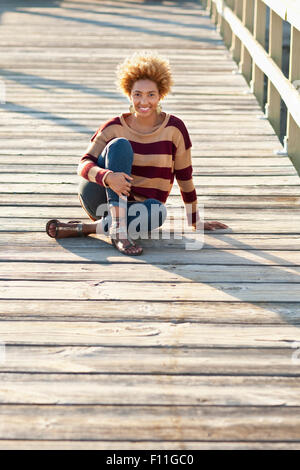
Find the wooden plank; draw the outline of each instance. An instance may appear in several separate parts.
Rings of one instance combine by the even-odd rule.
[[[276,169],[294,169],[289,159],[285,157],[269,157],[266,162],[265,159],[252,157],[245,159],[245,157],[217,157],[219,158],[212,157],[208,158],[195,156],[193,159],[193,168],[201,168],[209,170],[220,168],[223,170],[229,169],[236,170],[248,169],[252,171],[256,168],[257,174],[262,171],[266,171]],[[16,171],[29,171],[33,173],[37,171],[49,173],[54,172],[56,167],[61,172],[68,172],[72,173],[76,172],[78,163],[80,158],[76,156],[52,156],[51,158],[35,156],[36,157],[28,157],[16,158],[1,156],[0,161],[0,168],[2,172],[9,172],[13,173]]]
[[[253,175],[249,176],[238,176],[240,177],[218,175],[210,176],[194,176],[193,179],[196,186],[208,186],[214,184],[224,186],[239,186],[272,185],[294,185],[298,186],[300,191],[300,180],[298,174],[292,175],[260,176]],[[70,175],[68,174],[38,174],[34,173],[30,174],[24,173],[18,173],[18,179],[20,183],[15,182],[16,178],[16,174],[6,174],[0,175],[0,183],[13,183],[17,186],[20,184],[24,185],[26,183],[33,185],[36,184],[78,184],[80,178],[75,174]]]
[[[0,285],[0,294],[3,299],[9,299],[20,298],[25,299],[86,300],[90,299],[97,300],[153,300],[153,291],[156,291],[156,301],[174,301],[183,298],[190,301],[241,301],[245,302],[258,301],[281,301],[300,302],[300,292],[299,283],[282,282],[278,283],[266,282],[257,283],[239,282],[183,282],[175,284],[171,281],[159,282],[107,281],[98,279],[91,282],[81,281],[26,281],[10,280],[2,281]]]
[[[298,220],[300,216],[300,207],[290,208],[272,208],[266,209],[262,208],[258,212],[256,208],[212,208],[214,209],[206,208],[204,204],[204,214],[205,218],[220,218],[228,220],[246,220],[244,221],[256,220],[272,221],[275,219],[279,221],[283,221]],[[81,214],[87,218],[85,212],[81,209],[70,207],[40,206],[38,204],[35,206],[24,207],[20,206],[1,206],[1,218],[11,217],[18,218],[35,218],[44,219],[48,217],[51,218],[75,219]],[[178,220],[185,218],[185,210],[183,201],[179,201],[178,205],[173,203],[166,205],[169,216],[174,216]]]
[[[300,196],[300,187],[298,184],[294,185],[289,184],[277,185],[277,177],[274,177],[274,184],[266,185],[252,185],[247,186],[238,185],[236,186],[228,184],[228,186],[223,185],[196,185],[197,194],[215,196],[220,195],[224,195],[228,196],[233,195],[249,196],[253,195],[262,197],[267,196],[276,196],[280,197],[285,196]],[[0,183],[0,192],[3,194],[13,194],[17,193],[21,194],[34,194],[39,195],[40,193],[49,194],[66,194],[77,195],[78,184],[66,183],[31,183]],[[178,189],[175,185],[172,190],[172,195],[180,195],[179,187]],[[231,178],[231,183],[235,182],[233,178]]]
[[[82,136],[76,140],[70,139],[72,140],[57,139],[53,136],[52,140],[50,137],[42,141],[38,139],[29,139],[2,140],[3,146],[5,146],[5,154],[9,154],[12,149],[14,154],[26,154],[26,151],[32,153],[37,150],[40,150],[46,146],[53,147],[55,146],[55,153],[72,153],[80,157],[85,151],[88,143],[87,138],[83,139]],[[231,139],[216,141],[216,135],[208,135],[202,138],[193,139],[194,148],[198,151],[211,149],[215,151],[219,149],[226,149],[227,153],[234,149],[239,148],[239,153],[242,149],[247,150],[249,146],[253,145],[253,140],[250,135],[249,138],[241,141],[239,136],[232,136]],[[267,139],[266,136],[261,136],[261,141],[259,138],[255,139],[255,148],[258,152],[262,150],[271,148],[274,156],[274,151],[282,149],[281,144],[271,136]]]
[[[254,167],[235,168],[229,167],[206,167],[203,165],[194,164],[193,167],[193,176],[230,176],[234,177],[241,176],[260,176],[258,177],[267,176],[283,176],[298,175],[296,170],[293,166],[261,167],[258,169]],[[75,178],[77,174],[77,165],[51,165],[28,165],[23,163],[21,164],[11,165],[8,167],[0,166],[0,171],[4,179],[7,175],[8,179],[18,178],[20,174],[24,175],[24,174],[33,176],[35,180],[37,174],[50,176],[50,182],[54,174],[55,175],[73,175]]]
[[[6,344],[6,361],[0,363],[0,371],[9,373],[47,373],[120,374],[141,374],[156,375],[158,381],[162,374],[185,376],[189,374],[196,376],[227,377],[255,377],[299,377],[297,365],[292,360],[293,350],[289,345],[271,348],[265,348],[263,344],[252,348],[230,346],[222,349],[211,346],[204,348],[199,346],[179,347],[157,347],[136,346],[132,347],[83,345],[78,346],[62,344],[58,346],[52,345]]]
[[[230,233],[230,235],[220,232],[210,232],[206,231],[204,235],[204,248],[212,250],[217,249],[227,250],[229,249],[268,250],[279,250],[298,251],[300,247],[300,237],[296,234],[242,234]],[[17,251],[22,247],[30,246],[31,247],[43,247],[46,249],[53,246],[53,240],[41,232],[2,232],[0,239],[0,247],[4,246],[8,249],[13,237],[14,246]],[[143,245],[146,247],[167,249],[172,247],[175,248],[182,245],[182,240],[174,237],[178,235],[178,231],[174,231],[169,238],[162,238],[163,234],[159,234],[157,239],[142,240]],[[89,235],[91,236],[80,238],[70,238],[64,241],[61,239],[59,243],[65,243],[70,248],[94,247],[100,248],[96,240],[105,241],[103,237],[96,235]],[[29,271],[36,269],[29,263],[28,267]],[[59,260],[50,260],[57,266]],[[49,261],[46,265],[50,268]],[[8,262],[8,267],[12,264]],[[150,264],[149,269],[152,269]]]
[[[1,321],[1,339],[4,344],[59,345],[119,346],[178,347],[217,347],[221,348],[244,347],[286,348],[290,347],[293,353],[292,344],[300,341],[300,332],[298,326],[288,325],[246,325],[202,324],[185,322],[176,324],[172,323],[152,322],[143,323],[139,322],[64,322],[60,322],[26,321]]]
[[[3,249],[1,261],[30,261],[32,262],[53,261],[53,258],[59,262],[82,262],[104,264],[116,263],[127,264],[129,261],[138,265],[145,264],[159,264],[164,265],[175,264],[179,265],[192,264],[203,265],[207,264],[230,265],[252,265],[259,266],[263,265],[276,266],[300,266],[300,255],[299,251],[276,250],[269,250],[265,253],[260,250],[244,249],[213,250],[204,248],[200,250],[185,250],[185,241],[181,246],[166,249],[163,253],[160,248],[146,249],[140,257],[130,258],[118,253],[109,241],[98,240],[94,246],[88,247],[72,247],[70,239],[62,241],[62,239],[59,244],[53,240],[53,246],[48,246],[46,252],[45,247],[20,247],[19,251],[13,246],[9,249]]]
[[[51,134],[74,136],[80,136],[88,142],[91,137],[92,132],[98,128],[101,123],[99,118],[89,122],[84,122],[80,125],[79,119],[75,121],[70,119],[56,118],[52,122],[44,116],[44,120],[38,118],[29,120],[24,119],[20,120],[21,116],[15,112],[11,119],[7,119],[6,124],[2,126],[2,136],[7,136],[7,132],[11,132],[11,128],[18,120],[18,135],[21,139],[21,132],[25,133],[29,136],[34,136],[38,132],[45,132],[50,138]],[[262,135],[268,137],[274,133],[270,129],[263,126],[259,126],[259,121],[244,122],[230,121],[223,124],[217,119],[206,122],[201,122],[201,120],[194,122],[188,116],[185,121],[192,141],[200,135],[221,135],[229,139],[233,136],[243,136],[243,138],[250,139],[257,135]],[[217,125],[220,131],[216,130]],[[105,118],[101,121],[104,122]]]
[[[291,195],[281,196],[262,196],[224,195],[220,196],[216,195],[210,195],[204,196],[198,194],[198,202],[205,205],[205,208],[229,207],[234,208],[262,208],[266,209],[271,208],[289,208],[298,207],[300,202],[300,197]],[[12,196],[12,193],[0,193],[0,203],[2,206],[15,204],[13,206],[38,206],[72,207],[81,208],[77,194],[55,194],[57,193],[48,194],[16,193]],[[182,200],[181,196],[177,196],[172,192],[168,199],[167,204],[182,205]]]
[[[57,280],[80,281],[84,275],[84,280],[93,280],[100,278],[109,281],[121,278],[129,279],[133,282],[137,282],[144,281],[148,276],[154,282],[209,282],[261,282],[300,283],[300,267],[263,266],[205,265],[200,266],[194,265],[160,265],[158,264],[154,266],[140,265],[138,271],[135,264],[117,265],[119,264],[107,265],[102,265],[100,271],[98,264],[92,264],[76,263],[76,266],[72,263],[49,262],[45,263],[40,262],[32,263],[23,261],[22,263],[15,262],[0,262],[1,279],[10,280]]]
[[[180,441],[162,441],[158,442],[148,441],[106,441],[95,440],[89,441],[88,440],[82,441],[75,440],[53,441],[45,440],[41,441],[27,440],[5,440],[0,440],[0,450],[103,450],[107,451],[112,450],[164,450],[194,450],[198,451],[205,450],[300,450],[300,444],[294,441],[292,443],[282,442],[273,443],[265,442],[237,442],[208,442],[190,441],[186,442]]]
[[[145,405],[166,405],[170,404],[178,406],[188,405],[223,406],[283,406],[287,407],[300,405],[299,388],[299,377],[241,377],[231,376],[223,377],[208,376],[146,375],[78,374],[16,374],[0,373],[0,378],[5,387],[0,390],[0,405],[82,405]]]
[[[90,128],[96,130],[99,126],[107,121],[111,116],[108,111],[95,110],[78,112],[75,109],[74,112],[68,112],[68,110],[61,112],[56,112],[51,120],[47,119],[47,115],[36,110],[29,115],[21,112],[15,112],[5,113],[7,119],[3,125],[7,125],[18,122],[22,126],[28,125],[30,128],[36,124],[37,128],[46,126],[62,126],[65,120],[69,117],[68,128],[79,127]],[[241,129],[259,129],[263,130],[267,133],[272,134],[273,132],[268,122],[257,119],[253,119],[253,116],[245,116],[242,122],[239,113],[230,115],[225,120],[217,114],[206,111],[205,116],[195,113],[190,109],[180,113],[180,118],[186,122],[188,129],[210,128],[213,126],[222,124],[225,129],[237,126]],[[4,106],[0,110],[0,114],[4,115]],[[218,83],[214,83],[214,90],[218,87]],[[186,95],[182,91],[178,90],[181,95]],[[198,93],[195,93],[194,98],[198,97]]]
[[[255,325],[286,324],[299,325],[299,302],[244,302],[202,301],[192,302],[188,300],[184,301],[147,301],[138,299],[122,301],[108,300],[63,300],[55,301],[40,299],[31,299],[25,303],[23,299],[5,300],[1,299],[0,304],[0,320],[18,320],[22,319],[26,321],[36,320],[43,321],[96,321],[118,321],[122,320],[133,321],[146,321],[150,318],[154,321],[182,321],[201,322],[211,324],[251,324]]]
[[[250,147],[243,149],[237,147],[228,149],[228,148],[219,149],[217,148],[208,148],[194,149],[193,155],[196,157],[231,157],[233,156],[246,157],[274,157],[274,149],[266,148],[268,149],[258,149],[256,145],[252,144]],[[30,156],[44,156],[48,158],[54,156],[75,156],[77,160],[81,158],[82,154],[81,152],[73,152],[69,149],[59,148],[61,149],[51,148],[46,150],[42,148],[38,149],[30,148],[31,149],[24,148],[16,152],[12,149],[5,149],[5,152],[0,148],[0,157],[4,156],[8,156],[15,161],[18,159]]]
[[[219,229],[213,232],[211,231],[204,232],[209,234],[220,233],[228,233],[229,236],[232,232],[239,233],[249,233],[289,234],[299,234],[299,222],[297,218],[288,220],[282,219],[274,220],[270,219],[264,220],[262,216],[255,218],[248,220],[226,218],[222,217],[220,221],[228,225],[228,229]],[[29,232],[45,232],[46,223],[50,219],[59,215],[59,210],[52,214],[49,210],[48,217],[44,218],[20,217],[13,219],[9,217],[0,218],[1,225],[0,232],[24,232],[25,230]],[[176,237],[180,240],[182,240],[181,249],[185,249],[185,243],[194,241],[195,239],[200,240],[201,234],[191,233],[190,227],[186,226],[186,217],[182,208],[181,218],[174,221],[171,217],[164,222],[161,232],[163,237],[160,238],[170,239],[173,233],[177,233]],[[91,222],[91,220],[84,216],[84,212],[78,210],[76,220],[80,219],[82,221]],[[153,230],[148,238],[159,239],[160,237],[160,230]],[[217,220],[214,213],[209,219],[205,214],[205,220]],[[70,240],[60,240],[59,244],[72,243]],[[60,217],[60,220],[66,222],[70,220],[70,216],[66,219]],[[242,246],[246,249],[251,249],[251,246]],[[110,243],[109,238],[104,241]],[[100,248],[100,243],[97,248]]]
[[[79,439],[84,440],[96,440],[111,439],[124,441],[133,440],[153,440],[157,442],[167,440],[188,441],[192,440],[211,441],[229,440],[291,442],[297,442],[299,437],[299,417],[297,407],[264,407],[263,416],[261,407],[234,407],[184,406],[180,407],[172,406],[134,406],[130,407],[116,406],[99,406],[27,405],[1,405],[0,410],[1,420],[0,439],[27,439],[29,434],[32,440],[56,439],[61,440]],[[139,422],[139,426],[132,425]]]

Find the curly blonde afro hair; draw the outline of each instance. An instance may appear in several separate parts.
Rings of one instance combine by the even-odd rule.
[[[119,64],[117,68],[117,85],[121,92],[130,98],[131,91],[134,84],[137,80],[148,79],[156,83],[159,91],[160,97],[162,99],[170,92],[173,81],[169,61],[161,56],[155,53],[143,51],[144,52],[137,52],[125,59],[123,63]]]

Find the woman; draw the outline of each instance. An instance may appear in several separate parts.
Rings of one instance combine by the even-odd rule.
[[[81,159],[77,172],[83,179],[79,189],[79,199],[84,210],[94,222],[86,224],[75,221],[63,223],[55,219],[47,222],[46,231],[50,237],[59,238],[109,232],[112,242],[119,251],[127,255],[140,255],[143,251],[141,246],[134,242],[133,238],[142,237],[153,229],[161,226],[166,218],[165,203],[173,185],[174,177],[176,177],[187,212],[188,224],[196,230],[200,221],[197,206],[197,197],[192,177],[191,144],[189,134],[183,122],[178,118],[161,111],[160,101],[169,93],[172,83],[172,77],[168,61],[158,55],[144,52],[133,54],[117,67],[118,87],[131,100],[130,113],[125,113],[106,122],[94,135],[85,155]],[[218,221],[204,222],[204,230],[224,229],[228,227]]]

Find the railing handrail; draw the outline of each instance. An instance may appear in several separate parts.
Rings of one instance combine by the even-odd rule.
[[[296,5],[296,0],[262,0],[265,4],[281,17],[281,18],[289,23],[300,31],[300,4]]]
[[[281,70],[264,49],[253,36],[251,32],[244,26],[242,22],[234,13],[231,8],[226,5],[224,0],[212,0],[216,4],[217,10],[228,23],[234,33],[243,43],[256,64],[271,81],[281,96],[287,107],[290,113],[299,127],[300,127],[300,96],[297,90],[283,74]],[[272,0],[261,0],[267,4],[272,2]]]
[[[232,53],[234,60],[238,63],[240,71],[245,77],[262,108],[265,103],[264,76],[266,76],[268,85],[265,115],[270,121],[277,135],[281,137],[283,132],[284,151],[281,153],[289,155],[300,175],[300,94],[298,89],[300,84],[300,63],[298,57],[300,57],[300,4],[293,0],[201,0],[206,6],[214,22],[223,36],[225,43]],[[289,22],[291,26],[289,73],[288,79],[282,71],[282,41],[283,21]],[[266,50],[265,43],[267,22],[266,17],[267,6],[270,10],[269,39],[269,51]],[[285,103],[287,110],[287,126],[282,119],[281,100]]]

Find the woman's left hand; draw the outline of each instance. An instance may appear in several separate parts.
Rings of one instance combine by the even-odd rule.
[[[220,222],[216,221],[213,221],[209,222],[204,222],[204,224],[202,226],[204,225],[204,230],[213,231],[213,230],[222,229],[227,229],[228,227],[228,226]],[[197,226],[195,225],[193,225],[193,229],[196,230],[197,230]]]

